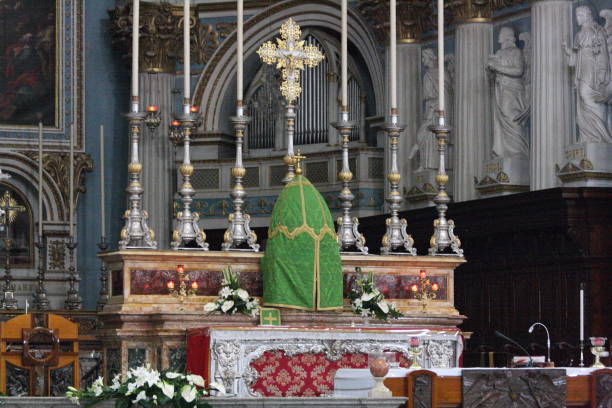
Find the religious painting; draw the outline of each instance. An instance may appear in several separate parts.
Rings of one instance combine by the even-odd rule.
[[[11,268],[27,268],[33,266],[33,227],[32,210],[28,201],[20,191],[8,184],[0,183],[0,265],[5,265],[6,257],[7,240],[9,241],[10,259],[10,264]],[[4,215],[8,213],[8,217]]]
[[[0,126],[34,126],[41,120],[44,126],[57,126],[57,97],[58,91],[57,56],[57,33],[58,19],[57,4],[60,0],[0,0]]]

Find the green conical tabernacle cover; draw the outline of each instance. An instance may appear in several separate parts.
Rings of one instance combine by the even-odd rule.
[[[271,219],[265,253],[260,265],[263,273],[263,292],[265,305],[311,310],[328,310],[341,308],[343,304],[343,278],[341,262],[332,216],[324,199],[314,186],[304,176],[298,175],[285,186],[274,206]]]

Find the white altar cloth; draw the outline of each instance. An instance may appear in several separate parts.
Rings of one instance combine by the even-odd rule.
[[[334,380],[334,396],[341,397],[346,397],[351,396],[357,398],[366,398],[374,383],[373,377],[368,369],[339,369],[336,373]],[[497,370],[501,369],[505,370],[508,368],[465,368],[456,367],[452,368],[433,368],[427,369],[442,377],[461,377],[463,371],[476,370]],[[557,367],[565,370],[568,377],[583,376],[589,375],[599,368],[585,367]],[[391,368],[386,378],[403,378],[415,369],[397,368]],[[538,366],[533,368],[513,368],[513,370],[523,370],[527,369],[531,370],[538,369]],[[541,368],[545,370],[551,368]]]

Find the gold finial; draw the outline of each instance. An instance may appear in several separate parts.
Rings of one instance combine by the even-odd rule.
[[[296,155],[293,156],[293,160],[296,167],[295,169],[295,173],[298,175],[302,175],[301,160],[302,160],[306,158],[306,156],[301,155],[301,154],[300,150],[298,150]]]

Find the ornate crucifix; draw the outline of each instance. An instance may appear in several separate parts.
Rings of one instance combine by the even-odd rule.
[[[281,38],[276,38],[276,45],[271,41],[264,43],[257,52],[263,62],[270,65],[276,63],[276,68],[281,70],[282,80],[280,91],[287,101],[285,119],[286,117],[286,130],[288,143],[287,154],[284,159],[288,167],[288,172],[283,182],[287,183],[294,177],[293,148],[293,138],[295,126],[296,107],[292,104],[300,95],[302,90],[300,83],[300,71],[305,69],[305,65],[312,68],[316,67],[325,57],[315,45],[304,45],[305,41],[300,39],[301,30],[298,24],[291,18],[281,26],[280,32]]]
[[[10,264],[10,255],[12,243],[12,239],[10,239],[10,225],[15,221],[18,212],[22,212],[26,210],[24,206],[18,205],[14,198],[11,195],[10,191],[6,190],[0,200],[0,221],[4,229],[5,237],[3,238],[5,250],[5,269],[4,284],[2,288],[3,296],[3,307],[6,309],[17,309],[17,301],[14,296],[15,286],[12,279]]]

